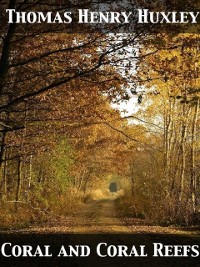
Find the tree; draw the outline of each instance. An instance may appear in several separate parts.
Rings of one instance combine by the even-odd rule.
[[[198,146],[196,141],[198,137],[197,130],[198,126],[199,94],[200,91],[199,86],[199,36],[194,34],[181,34],[174,36],[160,34],[155,38],[154,42],[145,47],[145,51],[149,47],[148,49],[153,50],[157,45],[161,46],[157,52],[144,59],[140,69],[140,82],[144,84],[146,88],[145,90],[153,102],[149,104],[156,108],[156,100],[162,101],[163,105],[158,113],[156,121],[159,123],[160,119],[163,126],[163,148],[164,172],[167,188],[167,193],[169,197],[169,201],[174,201],[169,211],[174,214],[173,216],[182,220],[185,213],[185,219],[190,221],[191,214],[195,213],[199,204],[198,199],[198,189],[197,182],[199,174],[196,158],[197,157]],[[168,45],[170,42],[170,48]]]

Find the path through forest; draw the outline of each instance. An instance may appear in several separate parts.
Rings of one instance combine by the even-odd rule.
[[[54,253],[52,258],[23,258],[24,265],[22,265],[21,258],[8,258],[0,258],[0,266],[53,266],[82,266],[89,266],[95,262],[95,266],[127,266],[136,266],[141,267],[145,266],[154,267],[196,267],[200,267],[198,258],[184,257],[168,257],[164,258],[160,257],[153,257],[153,244],[158,243],[176,245],[176,244],[185,246],[186,244],[190,245],[199,244],[199,232],[195,230],[182,228],[153,226],[149,224],[144,220],[133,218],[120,218],[115,208],[115,199],[112,195],[111,197],[99,199],[91,199],[85,202],[74,216],[64,216],[61,218],[54,218],[40,225],[31,226],[23,229],[12,229],[4,231],[0,233],[1,243],[8,242],[16,244],[31,244],[33,247],[39,244],[41,247],[45,244],[49,244]],[[96,252],[97,246],[102,243],[106,244],[101,253],[106,253],[107,246],[111,245],[126,245],[129,251],[133,245],[140,254],[140,245],[144,245],[149,257],[99,257]],[[67,247],[70,244],[75,246],[78,244],[87,245],[91,248],[91,253],[90,257],[82,258],[71,258],[67,257],[58,258],[59,248],[63,245]]]
[[[127,218],[129,217],[122,218],[118,216],[115,205],[115,201],[116,197],[114,195],[110,195],[110,197],[99,199],[90,199],[81,205],[79,209],[71,216],[64,216],[57,218],[52,218],[41,224],[31,225],[28,227],[21,229],[17,229],[9,230],[9,232],[30,233],[79,233],[83,234],[92,233],[119,233],[128,234],[126,233],[141,234],[153,233],[156,234],[166,234],[189,235],[196,236],[200,234],[199,230],[192,228],[188,229],[179,227],[165,227],[154,225],[149,225],[145,220],[136,218]]]

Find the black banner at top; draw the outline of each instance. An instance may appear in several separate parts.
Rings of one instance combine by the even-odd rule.
[[[129,0],[123,1],[97,1],[93,0],[89,1],[64,1],[45,1],[2,1],[0,15],[2,31],[5,31],[10,24],[15,25],[15,32],[20,33],[26,32],[45,31],[75,33],[84,33],[100,31],[105,32],[115,32],[120,33],[125,32],[129,33],[138,31],[153,32],[165,31],[177,33],[184,32],[199,33],[200,11],[200,7],[198,1],[149,1],[141,0],[135,1]]]

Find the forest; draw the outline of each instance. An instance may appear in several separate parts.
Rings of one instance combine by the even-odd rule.
[[[65,216],[76,213],[92,196],[93,192],[108,192],[109,184],[115,181],[120,192],[115,204],[120,216],[139,218],[158,225],[191,225],[200,223],[200,100],[200,37],[198,31],[192,30],[157,31],[146,25],[137,28],[133,31],[98,30],[74,24],[73,32],[62,29],[62,25],[47,25],[7,24],[2,22],[6,19],[1,16],[2,24],[0,46],[0,219],[0,227],[27,224],[46,220],[47,218]],[[41,9],[45,11],[49,9],[55,11],[88,7],[92,1],[47,1],[6,1],[2,0],[1,5],[2,10],[15,8],[21,11]],[[187,7],[196,1],[180,1]],[[173,1],[162,1],[167,5]]]

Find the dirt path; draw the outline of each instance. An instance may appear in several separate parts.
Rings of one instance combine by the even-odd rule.
[[[107,198],[109,199],[95,200],[91,200],[88,202],[83,204],[77,212],[72,216],[63,216],[59,219],[55,218],[52,218],[48,221],[41,225],[35,225],[37,226],[32,225],[27,228],[20,229],[16,230],[9,230],[9,232],[30,233],[85,233],[83,234],[92,233],[127,233],[131,231],[127,226],[125,222],[118,218],[115,208],[115,204],[114,199]]]
[[[92,202],[94,203],[89,204],[88,209],[92,212],[92,216],[88,217],[86,215],[86,227],[82,229],[83,232],[108,233],[117,233],[121,232],[126,233],[130,232],[130,230],[127,226],[117,215],[115,207],[115,203],[113,199],[104,199],[106,200],[96,201]],[[88,229],[87,227],[88,223],[90,227]],[[81,231],[81,227],[79,230]]]
[[[150,233],[161,234],[171,234],[199,236],[200,232],[192,229],[179,228],[175,227],[165,227],[148,225],[145,220],[138,219],[134,218],[119,218],[116,211],[115,204],[115,199],[111,197],[111,198],[100,199],[96,200],[91,200],[83,204],[79,210],[72,216],[64,216],[60,218],[53,218],[46,222],[41,225],[32,225],[26,228],[14,230],[9,230],[9,232],[28,233],[81,233],[85,234],[90,233],[121,233],[126,234],[130,233],[135,234],[146,234]]]
[[[31,267],[44,266],[50,266],[54,267],[61,266],[74,266],[81,267],[93,265],[103,267],[127,267],[131,266],[138,267],[200,267],[199,258],[184,257],[172,258],[153,257],[153,243],[171,244],[174,245],[199,244],[199,231],[186,231],[186,229],[180,229],[169,227],[150,226],[143,220],[123,218],[119,218],[115,209],[115,202],[113,198],[91,200],[87,203],[83,204],[77,213],[73,216],[69,217],[64,216],[61,218],[48,221],[41,225],[37,225],[21,229],[11,229],[0,233],[0,239],[2,243],[9,241],[14,244],[31,244],[33,247],[39,244],[41,247],[45,244],[49,244],[54,253],[52,258],[6,258],[0,258],[0,266],[12,267],[13,266],[27,266]],[[95,251],[99,243],[107,244],[105,246],[114,245],[124,245],[128,247],[128,252],[133,245],[140,254],[140,245],[144,245],[149,257],[98,257]],[[81,244],[88,245],[91,250],[91,256],[87,258],[58,258],[57,256],[60,248],[63,244],[66,248],[69,244],[73,246]],[[106,253],[106,246],[102,251],[102,253]]]

